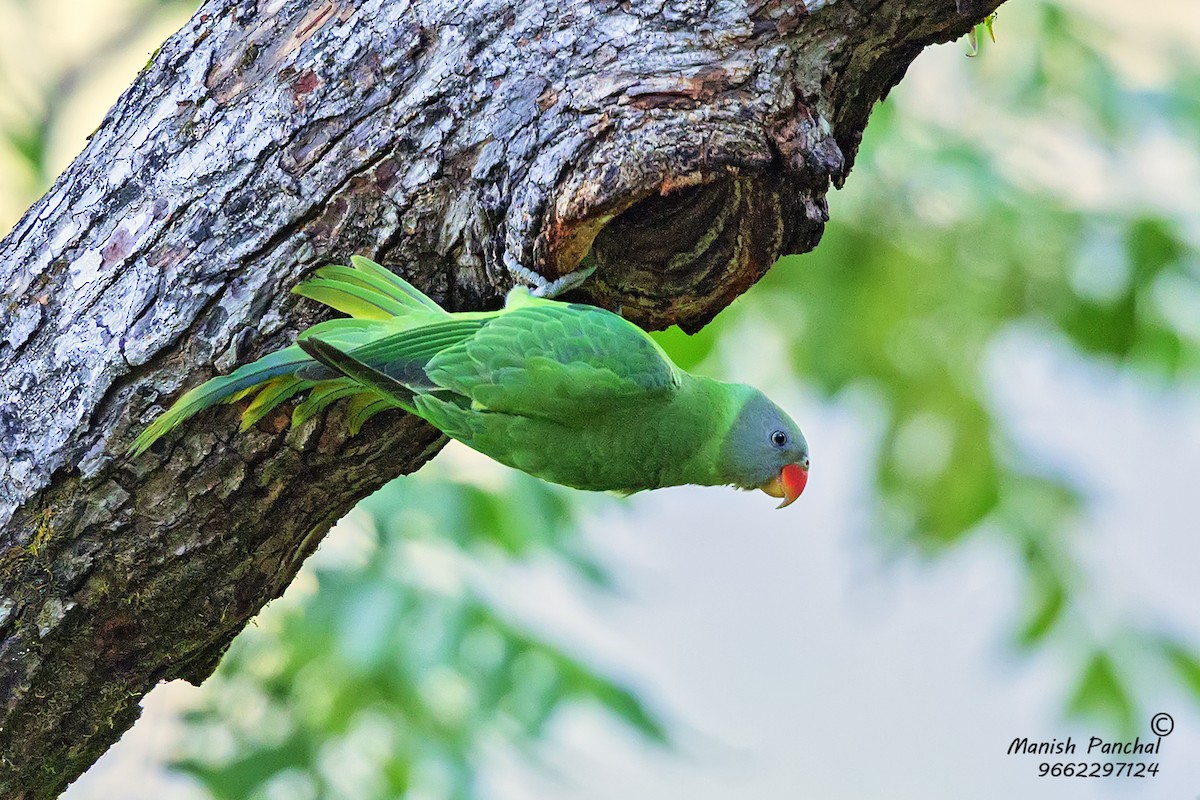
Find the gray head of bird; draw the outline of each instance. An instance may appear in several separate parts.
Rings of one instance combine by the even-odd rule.
[[[722,448],[722,462],[732,479],[732,484],[744,489],[759,489],[784,501],[777,507],[782,508],[794,502],[804,490],[807,482],[810,462],[808,444],[797,424],[773,402],[756,390],[739,413]]]

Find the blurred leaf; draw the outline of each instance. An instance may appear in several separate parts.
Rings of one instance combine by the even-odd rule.
[[[47,172],[48,128],[44,125],[30,125],[23,128],[10,128],[3,130],[4,138],[21,159],[26,163],[39,185],[46,183],[50,177]]]
[[[1161,218],[1144,218],[1135,219],[1129,226],[1127,247],[1130,261],[1134,268],[1134,283],[1140,288],[1150,285],[1155,277],[1161,272],[1183,258],[1187,250],[1173,230],[1169,223]]]
[[[1132,732],[1134,728],[1134,710],[1132,700],[1110,656],[1102,651],[1096,651],[1089,659],[1068,705],[1069,712],[1073,715],[1101,720],[1109,723],[1122,732]]]
[[[1173,640],[1165,639],[1160,642],[1160,647],[1171,665],[1177,672],[1183,684],[1194,698],[1200,699],[1200,658],[1196,652]]]
[[[685,333],[676,325],[665,330],[652,332],[651,336],[661,345],[674,362],[684,370],[693,371],[707,358],[711,355],[718,340],[715,327],[710,325],[691,335]]]
[[[1018,642],[1022,647],[1028,648],[1040,642],[1058,621],[1066,605],[1067,591],[1059,577],[1043,564],[1042,566],[1030,566],[1028,600],[1031,610],[1017,634]]]
[[[189,760],[175,763],[173,768],[195,777],[217,800],[246,800],[263,782],[263,775],[269,776],[298,768],[311,759],[313,742],[309,741],[303,736],[293,736],[280,746],[257,749],[247,756],[216,767],[194,760]]]
[[[607,710],[639,732],[648,739],[661,745],[669,744],[669,735],[666,729],[652,714],[636,695],[605,681],[597,681],[587,688],[600,699]]]

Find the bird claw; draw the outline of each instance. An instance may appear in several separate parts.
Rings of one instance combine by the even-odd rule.
[[[592,263],[590,258],[585,257],[583,266],[554,280],[549,280],[540,274],[523,266],[510,256],[506,255],[504,260],[506,269],[513,275],[524,280],[530,287],[530,293],[536,297],[552,299],[583,284],[596,270],[596,264]]]

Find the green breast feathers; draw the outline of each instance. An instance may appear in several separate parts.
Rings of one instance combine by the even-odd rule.
[[[286,401],[299,396],[291,417],[295,426],[344,398],[351,434],[378,412],[396,408],[422,417],[449,436],[505,464],[552,482],[583,489],[631,492],[674,485],[693,484],[759,488],[789,504],[798,497],[808,479],[808,446],[796,423],[755,388],[691,375],[675,366],[657,344],[635,325],[604,309],[534,297],[522,287],[511,291],[502,310],[450,313],[386,268],[356,255],[351,266],[327,266],[292,291],[351,316],[314,325],[302,333],[296,343],[187,392],[140,435],[131,448],[136,456],[195,414],[214,405],[251,398],[241,417],[244,431]]]

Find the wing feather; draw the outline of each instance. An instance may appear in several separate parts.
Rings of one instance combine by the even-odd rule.
[[[435,355],[424,369],[433,382],[469,398],[489,410],[584,424],[594,413],[666,397],[679,388],[680,374],[658,345],[637,327],[620,317],[591,306],[556,303],[536,304],[526,303],[498,315],[468,339]]]
[[[340,375],[344,375],[367,389],[373,389],[376,396],[389,399],[393,404],[407,410],[413,411],[413,392],[409,387],[377,369],[358,360],[352,353],[348,353],[318,337],[308,337],[300,340],[299,345],[308,355],[335,371]],[[359,396],[355,395],[354,400],[358,401]],[[369,391],[364,394],[373,394]]]
[[[424,371],[425,364],[439,352],[468,338],[486,324],[486,320],[448,320],[384,336],[346,352],[359,362],[405,383],[419,384],[432,388]],[[300,369],[296,375],[309,380],[324,380],[334,378],[343,373],[327,361]],[[307,332],[300,335],[299,344],[313,337]]]

